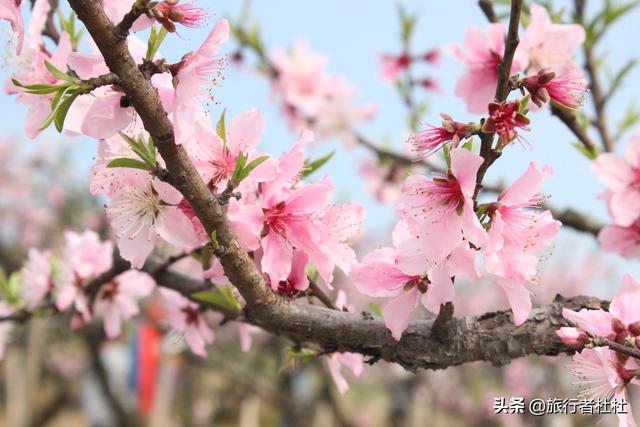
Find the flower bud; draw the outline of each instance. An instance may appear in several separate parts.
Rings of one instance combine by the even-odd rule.
[[[631,334],[636,337],[640,336],[640,321],[636,321],[632,323],[631,322],[628,326],[628,329]]]
[[[612,321],[612,330],[618,334],[626,330],[627,329],[625,324],[621,320],[617,318],[613,318]]]

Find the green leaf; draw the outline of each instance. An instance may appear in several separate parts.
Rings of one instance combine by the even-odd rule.
[[[47,69],[53,76],[60,80],[62,80],[70,82],[74,82],[75,78],[63,72],[58,69],[51,63],[45,59],[44,62]]]
[[[197,300],[216,305],[229,311],[239,311],[241,307],[234,294],[233,293],[233,288],[228,286],[216,286],[214,290],[210,291],[202,291],[191,294],[191,297]]]
[[[157,29],[155,23],[151,28],[151,33],[148,42],[147,46],[146,59],[151,61],[161,46],[165,38],[168,33],[166,29],[161,25],[159,32]]]
[[[335,154],[335,149],[328,154],[317,159],[311,162],[305,161],[305,166],[301,176],[303,179],[307,177],[326,164]]]
[[[586,157],[590,160],[593,160],[597,158],[600,153],[598,148],[594,146],[594,151],[592,151],[587,148],[582,144],[578,142],[573,142],[572,145],[573,146]]]
[[[14,86],[19,87],[25,89],[28,93],[37,94],[49,94],[55,92],[59,90],[59,86],[42,84],[28,85],[24,85],[15,79],[12,78],[12,82]]]
[[[242,152],[240,152],[237,159],[236,158],[236,163],[232,177],[231,182],[232,180],[232,185],[235,186],[239,184],[240,182],[240,177],[244,168],[247,159],[246,155]]]
[[[108,163],[107,167],[112,168],[130,168],[146,170],[150,170],[150,166],[146,163],[142,161],[134,159],[126,158],[117,158]]]
[[[139,156],[139,158],[151,168],[153,168],[156,164],[156,158],[155,147],[152,143],[150,144],[144,142],[142,133],[138,138],[139,139],[134,139],[128,135],[120,131],[119,134],[127,143],[135,154]]]
[[[247,165],[243,169],[240,176],[240,182],[249,176],[250,173],[257,167],[269,158],[270,157],[265,155],[257,158],[252,161]]]
[[[78,93],[71,95],[64,99],[59,105],[56,112],[54,119],[54,123],[57,131],[62,132],[66,116],[72,104],[79,95]]]
[[[225,123],[226,109],[225,107],[217,123],[216,128],[216,132],[223,142],[223,143],[226,147],[227,144],[226,127]]]
[[[450,148],[448,144],[445,144],[443,147],[443,154],[448,170],[451,166],[451,163]]]

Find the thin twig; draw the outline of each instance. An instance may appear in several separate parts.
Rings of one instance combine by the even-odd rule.
[[[610,137],[606,119],[606,111],[605,106],[606,100],[600,84],[594,51],[595,40],[591,43],[584,43],[583,48],[585,59],[585,68],[589,76],[590,82],[590,90],[596,115],[595,120],[595,125],[601,140],[603,150],[609,152],[612,150],[614,141]],[[585,26],[584,14],[585,4],[584,0],[575,0],[575,19],[580,25]]]
[[[496,14],[491,0],[479,0],[478,2],[479,6],[489,22],[494,23],[498,22],[499,20]]]
[[[334,310],[340,310],[334,303],[324,292],[317,284],[314,280],[309,279],[309,289],[312,295],[317,298],[328,308]]]
[[[594,346],[599,347],[608,347],[612,350],[632,357],[640,361],[640,350],[634,347],[628,345],[620,344],[603,337],[594,337],[593,342]]]
[[[522,7],[522,0],[512,0],[509,23],[502,60],[498,67],[498,77],[495,95],[496,101],[501,102],[505,101],[511,90],[509,82],[511,69],[516,49],[519,43],[519,39],[518,32]],[[484,160],[477,172],[476,186],[473,198],[475,202],[482,187],[482,183],[487,170],[501,155],[500,151],[493,149],[493,134],[481,134],[480,138],[481,140],[480,155]]]

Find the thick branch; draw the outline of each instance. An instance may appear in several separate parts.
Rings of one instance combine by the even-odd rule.
[[[209,234],[216,233],[218,241],[225,249],[224,253],[220,258],[226,275],[244,297],[249,307],[267,305],[273,300],[273,295],[232,231],[223,209],[204,183],[191,163],[183,147],[176,145],[172,124],[162,106],[158,93],[138,68],[129,51],[126,44],[107,17],[99,2],[87,0],[70,0],[71,6],[76,12],[96,43],[111,71],[120,77],[122,87],[155,143],[169,170],[172,184],[180,191],[193,208]]]

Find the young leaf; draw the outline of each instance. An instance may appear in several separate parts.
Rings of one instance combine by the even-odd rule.
[[[57,131],[62,132],[66,116],[72,104],[78,96],[80,94],[76,93],[76,94],[71,95],[64,99],[59,105],[56,112],[54,119],[54,123]]]
[[[146,170],[151,170],[150,166],[146,163],[142,161],[134,159],[126,158],[117,158],[108,163],[107,167],[112,168],[130,168]]]
[[[222,113],[217,123],[216,128],[216,132],[223,142],[223,143],[226,147],[227,142],[226,129],[225,120],[226,112],[226,108],[225,108]]]
[[[251,172],[257,167],[269,158],[270,157],[265,155],[253,160],[245,167],[244,168],[241,173],[240,180],[241,181],[248,177]]]
[[[313,161],[309,162],[305,161],[305,166],[301,176],[303,179],[307,177],[326,164],[335,154],[335,150],[326,155],[319,158]]]
[[[215,290],[211,291],[202,291],[191,294],[191,297],[197,300],[212,304],[233,312],[240,310],[240,305],[233,294],[233,291],[230,287],[216,286]]]
[[[58,91],[60,87],[53,85],[40,84],[30,85],[24,85],[15,79],[12,78],[12,82],[14,86],[26,89],[27,92],[33,94],[49,94]]]
[[[63,72],[58,69],[51,63],[45,59],[44,62],[47,69],[53,76],[60,80],[71,82],[74,82],[75,80],[73,77]]]

